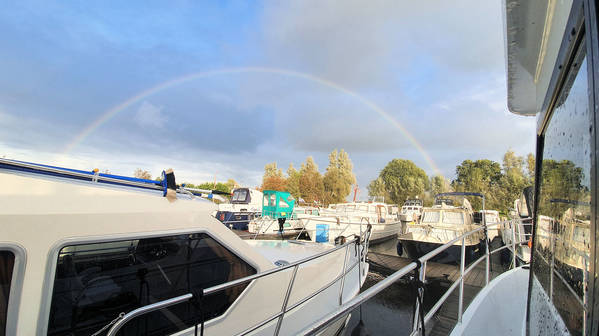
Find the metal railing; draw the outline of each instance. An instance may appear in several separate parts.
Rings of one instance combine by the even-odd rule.
[[[524,225],[533,225],[529,223],[525,223],[520,219],[516,219],[482,226],[461,235],[419,258],[418,262],[412,262],[371,287],[312,325],[301,331],[301,335],[314,335],[330,325],[340,317],[349,312],[390,286],[398,280],[413,271],[418,269],[418,277],[421,282],[426,282],[426,268],[428,261],[449,248],[457,242],[461,242],[460,276],[447,290],[444,294],[433,306],[424,317],[424,324],[428,323],[457,287],[459,286],[458,311],[458,324],[462,322],[464,295],[464,277],[477,266],[482,260],[486,260],[485,277],[485,286],[489,284],[490,268],[490,256],[506,248],[510,248],[513,254],[511,268],[516,268],[516,260],[517,248],[529,241],[525,238],[531,234],[516,232],[515,228]],[[488,231],[489,227],[499,226],[511,223],[511,243],[489,252],[488,239],[485,243],[486,247],[484,255],[474,261],[466,269],[465,260],[465,241],[467,237],[483,230]],[[417,334],[421,331],[418,300],[417,299],[411,335]],[[517,235],[526,239],[516,241]]]
[[[362,236],[355,237],[350,241],[330,249],[292,263],[249,276],[231,281],[208,288],[202,290],[200,296],[190,293],[144,306],[136,309],[122,316],[118,317],[106,335],[113,336],[127,323],[135,318],[164,308],[194,300],[200,300],[204,297],[210,295],[220,292],[235,286],[246,284],[258,279],[274,274],[291,269],[292,274],[286,290],[281,310],[277,313],[254,325],[237,334],[238,335],[246,335],[256,330],[277,319],[274,335],[278,335],[280,331],[284,315],[294,309],[316,296],[340,281],[340,286],[338,302],[342,306],[343,293],[346,275],[358,266],[358,284],[362,284],[362,272],[361,263],[366,262],[366,257],[368,249],[368,242],[370,238],[370,226]],[[296,276],[300,266],[333,253],[345,248],[343,267],[341,273],[331,281],[309,295],[302,298],[293,304],[289,306],[289,299],[295,283]],[[351,246],[355,246],[355,252],[358,260],[348,267],[347,265],[349,253]],[[204,321],[202,319],[201,324],[201,329],[203,334]]]
[[[533,225],[517,219],[480,226],[455,238],[407,265],[343,304],[342,299],[345,280],[347,274],[357,267],[360,285],[362,280],[361,262],[365,262],[370,232],[370,228],[360,237],[331,249],[290,264],[253,275],[208,288],[202,291],[202,296],[210,295],[272,274],[291,269],[292,274],[286,289],[281,310],[255,325],[245,329],[236,335],[246,335],[277,319],[277,323],[275,327],[274,336],[279,334],[285,314],[321,293],[336,283],[340,281],[339,307],[335,310],[301,331],[301,335],[313,335],[336,322],[337,320],[393,284],[401,278],[418,269],[418,278],[422,283],[426,282],[427,263],[436,256],[451,247],[456,243],[460,242],[461,252],[459,270],[459,276],[425,315],[423,319],[424,324],[428,323],[455,290],[459,287],[458,300],[458,324],[462,323],[462,317],[464,310],[464,284],[465,278],[480,262],[485,261],[485,287],[490,282],[490,256],[505,249],[510,249],[512,253],[512,260],[510,268],[515,268],[517,264],[517,249],[528,242],[528,237],[532,234],[520,232],[519,228],[524,225]],[[345,249],[343,268],[341,274],[321,288],[289,306],[289,300],[295,281],[298,270],[301,265],[330,254],[341,249]],[[503,227],[509,223],[511,238],[508,244],[489,251],[489,241],[485,240],[485,253],[466,267],[466,238],[481,231],[487,231],[491,227]],[[193,300],[194,295],[190,293],[178,297],[141,307],[126,314],[112,326],[107,335],[113,336],[129,321],[142,315],[173,305]],[[411,335],[417,335],[421,330],[419,323],[421,319],[419,305],[417,300]],[[359,256],[357,261],[347,267],[348,255],[350,246],[355,246]],[[201,326],[203,331],[203,320]]]

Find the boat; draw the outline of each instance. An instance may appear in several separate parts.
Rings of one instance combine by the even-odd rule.
[[[487,246],[485,253],[470,265],[466,265],[462,254],[457,280],[453,282],[440,299],[426,310],[422,309],[425,290],[427,263],[436,255],[451,247],[453,243],[489,229],[483,225],[464,234],[400,269],[366,290],[321,320],[305,329],[303,333],[315,333],[329,326],[334,319],[359,306],[409,274],[417,289],[411,335],[435,334],[434,325],[442,320],[436,318],[438,312],[446,305],[452,306],[454,324],[441,330],[444,335],[597,335],[599,331],[599,287],[597,279],[599,264],[597,232],[597,188],[596,169],[599,158],[596,148],[599,138],[597,130],[599,89],[599,30],[597,1],[526,1],[514,0],[502,2],[507,66],[507,104],[511,113],[536,117],[535,187],[522,190],[524,194],[530,191],[526,206],[529,218],[519,218],[523,211],[509,220],[514,226],[525,225],[524,240],[513,240],[511,244],[490,251]],[[508,248],[514,261],[508,270],[493,277],[490,271],[491,254]],[[465,280],[477,266],[484,270],[483,284],[470,299],[465,298]],[[531,262],[517,265],[516,247],[530,244]]]
[[[439,194],[435,196],[435,205],[423,209],[421,220],[417,223],[410,222],[406,224],[402,232],[398,234],[397,251],[398,256],[406,256],[411,259],[417,259],[460,236],[480,226],[473,219],[473,211],[470,202],[464,197],[462,201],[462,206],[447,205],[442,197],[454,196],[476,196],[484,198],[481,193],[457,192]],[[481,251],[481,243],[484,239],[484,232],[480,232],[476,235],[469,236],[466,240],[466,262],[473,260]],[[460,263],[461,242],[455,242],[453,246],[435,257],[433,261],[444,263]]]
[[[381,202],[353,202],[336,204],[325,211],[320,211],[319,216],[310,215],[300,219],[301,224],[310,237],[311,241],[318,242],[334,242],[339,238],[355,236],[359,236],[364,233],[368,225],[372,226],[371,233],[370,243],[375,244],[395,237],[401,228],[401,222],[399,219],[399,208],[395,205],[391,205]]]
[[[250,221],[260,216],[261,215],[262,199],[262,192],[251,188],[237,188],[232,191],[230,202],[219,204],[218,209],[214,216],[224,224],[232,229],[239,230],[248,230],[248,225]]]
[[[478,222],[479,224],[492,224],[501,222],[499,211],[495,210],[490,210],[486,209],[478,212],[479,222],[475,218],[475,222]],[[496,237],[500,237],[500,229],[496,226],[491,226],[493,227],[488,229],[488,237],[489,241],[493,241]],[[484,223],[482,221],[484,217]]]
[[[400,220],[403,222],[418,222],[422,213],[423,209],[423,200],[416,198],[414,199],[407,199],[402,206],[400,212]]]
[[[223,334],[280,335],[295,334],[357,295],[368,271],[366,259],[368,234],[337,244],[288,241],[243,240],[211,215],[217,206],[206,199],[207,193],[192,192],[176,184],[174,172],[166,170],[161,181],[148,180],[9,160],[0,158],[0,221],[3,225],[0,246],[0,275],[2,290],[0,316],[4,335],[115,335],[119,332],[128,335],[160,335]],[[344,315],[323,331],[322,335],[333,335],[342,332],[350,313]]]

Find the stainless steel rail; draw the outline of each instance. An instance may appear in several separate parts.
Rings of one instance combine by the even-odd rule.
[[[227,289],[236,286],[250,282],[257,279],[293,268],[293,272],[286,291],[282,309],[276,314],[241,332],[237,335],[245,335],[261,327],[278,318],[275,331],[275,335],[279,334],[283,320],[285,314],[299,306],[329,288],[337,282],[341,281],[341,286],[339,294],[339,304],[342,304],[343,289],[346,275],[362,262],[366,261],[366,254],[370,237],[370,228],[363,235],[343,244],[333,248],[284,266],[274,268],[260,273],[235,280],[208,288],[201,291],[203,296],[210,295]],[[299,267],[304,264],[335,252],[341,249],[345,249],[343,268],[341,274],[332,281],[292,305],[288,307],[289,298],[293,288]],[[108,332],[106,336],[114,336],[126,323],[139,316],[174,305],[186,302],[194,298],[193,294],[189,293],[184,295],[150,304],[136,309],[126,314],[115,323]],[[359,254],[358,260],[351,265],[350,267],[346,268],[350,246],[355,246]]]
[[[414,261],[345,303],[342,302],[343,288],[346,275],[358,266],[360,281],[361,275],[360,263],[364,261],[370,229],[361,237],[334,248],[290,264],[212,287],[203,290],[203,295],[208,295],[276,273],[293,268],[291,277],[287,286],[282,306],[280,311],[253,326],[243,331],[237,335],[246,335],[277,319],[274,335],[279,335],[285,314],[309,300],[340,281],[339,306],[336,310],[322,318],[303,330],[298,334],[307,335],[313,335],[336,322],[340,318],[379,293],[409,273],[417,269],[420,281],[425,282],[427,262],[440,253],[460,242],[461,253],[460,264],[460,276],[424,316],[424,324],[428,323],[453,292],[459,286],[458,315],[458,324],[462,322],[461,318],[464,310],[463,302],[464,298],[464,277],[484,260],[486,264],[485,273],[485,285],[489,284],[490,262],[489,256],[506,248],[512,249],[513,258],[511,269],[516,267],[517,248],[528,241],[526,237],[531,235],[520,232],[516,233],[516,229],[533,223],[523,223],[523,220],[511,220],[482,226],[461,235],[419,258],[420,266]],[[324,286],[290,306],[289,298],[293,288],[298,270],[300,265],[337,251],[346,248],[343,269],[340,275]],[[509,244],[490,251],[488,247],[489,240],[485,239],[485,253],[466,267],[465,262],[465,256],[466,238],[483,230],[487,231],[491,227],[502,225],[510,224],[512,236]],[[163,301],[139,308],[127,314],[120,320],[114,324],[107,335],[113,335],[129,321],[134,318],[152,311],[190,300],[194,295],[187,294],[179,297]],[[358,260],[346,268],[348,255],[350,246],[362,247]],[[417,305],[413,322],[412,335],[420,333],[419,318]],[[526,238],[516,241],[516,236]],[[364,241],[366,245],[359,245]]]
[[[523,220],[512,220],[485,225],[467,232],[419,258],[421,265],[419,272],[419,278],[421,282],[426,282],[426,266],[428,261],[432,258],[455,244],[456,242],[461,241],[460,277],[452,284],[444,294],[433,306],[424,318],[425,325],[434,315],[446,301],[455,289],[459,286],[460,290],[458,303],[459,307],[457,323],[461,323],[461,318],[463,311],[463,286],[465,276],[483,260],[487,262],[486,269],[485,286],[489,281],[489,256],[505,247],[498,248],[491,251],[487,248],[484,255],[471,263],[468,268],[465,268],[465,241],[467,237],[482,230],[488,231],[489,227],[502,225],[509,223],[518,225],[511,225],[512,229],[512,239],[507,248],[511,248],[513,255],[517,253],[516,248],[522,244],[527,242],[527,240],[523,240],[516,242],[515,235],[516,237],[515,229],[521,225],[533,225],[530,223],[523,223]],[[303,330],[300,334],[305,335],[312,335],[317,333],[333,323],[340,317],[346,314],[385,289],[404,276],[418,267],[416,263],[412,262],[357,296],[340,307],[334,312],[330,314],[318,321],[313,325]],[[413,322],[413,328],[412,335],[419,333],[420,329],[419,325],[418,306],[416,306]],[[526,237],[528,234],[519,233],[518,236],[522,236]],[[511,266],[513,268],[517,267],[514,261]]]

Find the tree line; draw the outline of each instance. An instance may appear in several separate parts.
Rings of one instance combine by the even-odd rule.
[[[282,169],[278,167],[276,162],[268,163],[265,167],[261,188],[263,190],[269,190],[288,191],[295,199],[301,199],[307,203],[329,204],[345,202],[346,197],[351,193],[352,187],[357,181],[353,172],[353,165],[347,153],[342,149],[338,152],[336,148],[329,155],[329,164],[324,174],[320,173],[317,165],[312,157],[308,156],[305,162],[301,164],[299,171],[290,163],[285,176]]]
[[[449,180],[442,176],[436,175],[429,178],[424,171],[410,160],[396,159],[389,162],[380,173],[377,179],[371,181],[368,186],[369,196],[382,196],[393,203],[401,204],[408,198],[418,197],[424,201],[425,206],[431,206],[436,194],[446,192],[478,192],[485,195],[487,209],[495,209],[505,213],[513,206],[513,202],[520,194],[525,187],[534,184],[535,159],[533,154],[529,154],[525,157],[516,155],[513,151],[509,150],[504,154],[502,164],[488,159],[470,160],[465,160],[456,167],[456,174],[454,180]],[[482,204],[480,198],[474,197],[468,197],[475,209],[480,209]]]

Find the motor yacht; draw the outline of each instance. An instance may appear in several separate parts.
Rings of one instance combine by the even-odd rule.
[[[304,216],[301,220],[302,225],[308,233],[312,241],[319,242],[334,242],[337,238],[363,234],[368,224],[372,227],[370,243],[378,243],[395,237],[401,228],[401,222],[399,219],[399,210],[397,206],[379,202],[353,202],[347,203],[336,204],[334,208],[330,208],[325,212],[321,211],[319,216]]]
[[[423,200],[415,198],[417,199],[409,199],[405,201],[401,208],[400,213],[400,220],[403,222],[418,222],[422,213],[423,209]]]
[[[368,271],[366,258],[368,235],[350,238],[342,244],[283,241],[243,240],[211,215],[216,208],[215,204],[176,185],[173,171],[164,171],[162,182],[0,159],[0,221],[2,228],[0,247],[0,276],[2,287],[0,298],[0,324],[5,335],[114,335],[118,332],[128,335],[196,335],[201,332],[210,335],[250,334],[255,335],[288,335],[296,333],[357,295]],[[333,335],[343,329],[348,317],[347,313],[322,333]]]
[[[251,188],[237,188],[232,191],[230,202],[219,204],[218,209],[214,216],[223,223],[232,229],[239,230],[248,230],[248,225],[250,221],[260,216],[262,205],[262,192]]]
[[[423,209],[421,220],[417,223],[407,223],[403,231],[398,236],[397,251],[398,255],[413,259],[417,259],[462,235],[480,226],[473,221],[473,212],[471,203],[464,197],[461,206],[448,205],[444,202],[436,202],[433,207]],[[466,241],[466,259],[467,263],[480,253],[481,243],[484,239],[484,231],[469,237]],[[458,241],[450,248],[435,257],[433,261],[445,263],[460,263],[461,241]],[[481,196],[483,195],[472,193],[447,193],[443,196],[459,196],[472,195]],[[434,198],[441,198],[440,194]]]

